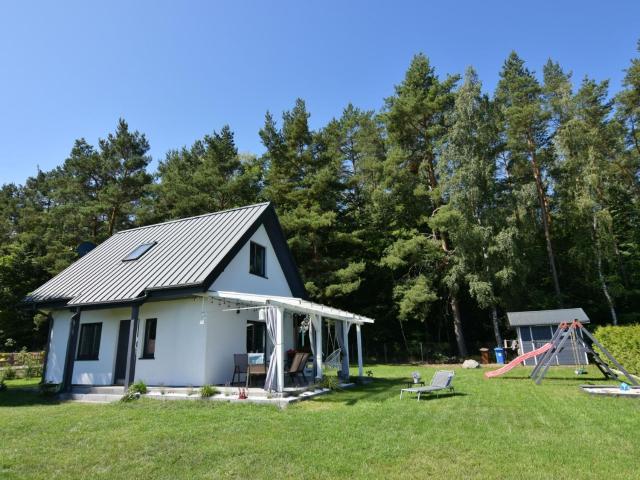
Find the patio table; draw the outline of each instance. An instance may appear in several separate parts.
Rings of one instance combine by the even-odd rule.
[[[408,388],[420,386],[425,386],[425,382],[423,381],[416,382],[412,381],[407,381],[406,383]]]

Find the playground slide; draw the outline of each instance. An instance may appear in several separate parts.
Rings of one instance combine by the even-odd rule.
[[[534,350],[521,355],[514,359],[510,362],[497,370],[485,372],[484,376],[487,378],[492,378],[503,374],[509,371],[521,363],[528,359],[535,357],[544,353],[552,347],[552,343],[547,343],[542,346]]]

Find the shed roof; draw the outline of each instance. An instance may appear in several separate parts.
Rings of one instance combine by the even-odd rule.
[[[508,321],[512,327],[536,325],[558,325],[563,322],[571,322],[576,319],[583,323],[589,323],[590,321],[588,317],[582,308],[573,308],[569,309],[561,309],[533,311],[507,312]]]
[[[159,291],[186,289],[205,290],[212,283],[260,225],[264,224],[292,291],[296,296],[306,296],[303,285],[272,206],[268,202],[122,231],[114,235],[27,296],[26,302],[44,304],[64,301],[69,306],[121,303],[128,303]],[[144,244],[154,244],[143,254],[133,261],[122,261],[135,249]]]

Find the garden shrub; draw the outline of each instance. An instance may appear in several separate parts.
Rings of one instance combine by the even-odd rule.
[[[25,373],[25,377],[30,378],[37,378],[42,376],[43,371],[43,367],[37,363],[31,363],[26,366]]]
[[[4,370],[3,375],[3,379],[6,380],[11,380],[16,378],[17,376],[16,370],[11,366],[7,366]]]
[[[140,393],[136,391],[132,391],[130,387],[121,398],[119,402],[129,402],[137,399],[140,398]]]
[[[203,398],[208,398],[218,393],[218,390],[214,387],[210,385],[203,385],[200,390],[200,396]]]
[[[601,326],[596,329],[594,335],[598,340],[616,359],[626,370],[633,374],[640,375],[640,324],[617,326]],[[607,358],[601,352],[597,352],[602,356],[603,360],[607,361]],[[597,351],[597,347],[593,347]]]
[[[340,379],[336,376],[330,375],[326,375],[322,377],[318,385],[322,388],[327,388],[331,390],[341,390],[340,383]]]
[[[148,389],[144,381],[140,380],[138,380],[138,381],[130,385],[128,391],[135,393],[143,394],[147,394]]]

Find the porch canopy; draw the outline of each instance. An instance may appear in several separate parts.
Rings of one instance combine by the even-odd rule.
[[[375,321],[370,318],[335,308],[294,297],[253,294],[227,291],[208,291],[204,295],[229,302],[233,302],[240,307],[272,307],[275,312],[275,354],[276,390],[282,393],[284,386],[283,319],[285,310],[294,313],[309,315],[311,321],[309,330],[316,369],[316,378],[320,379],[322,375],[323,360],[322,345],[322,318],[329,319],[337,322],[343,328],[336,328],[337,335],[342,355],[342,375],[346,378],[349,374],[348,333],[351,325],[356,325],[357,339],[357,352],[359,376],[363,376],[363,366],[361,328],[362,324],[371,324]]]

